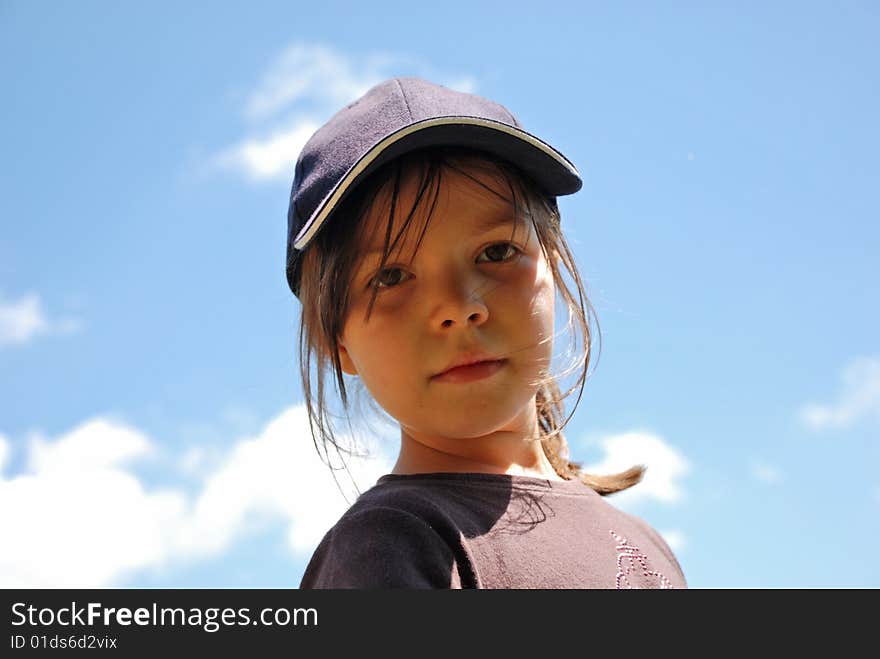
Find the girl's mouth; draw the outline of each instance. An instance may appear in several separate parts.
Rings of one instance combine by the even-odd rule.
[[[469,365],[456,367],[448,370],[440,374],[433,376],[432,380],[436,382],[451,383],[465,383],[480,380],[487,378],[501,370],[507,363],[506,359],[484,361]]]

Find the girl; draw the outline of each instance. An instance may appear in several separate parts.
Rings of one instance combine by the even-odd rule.
[[[331,371],[345,411],[349,406],[344,374],[356,377],[400,427],[400,449],[394,469],[361,495],[321,541],[302,576],[301,588],[577,588],[686,587],[685,578],[671,549],[647,523],[610,505],[602,497],[638,484],[645,468],[638,466],[613,476],[590,475],[568,459],[563,402],[577,387],[580,400],[591,353],[590,304],[561,229],[556,196],[575,192],[582,186],[578,171],[559,151],[525,131],[505,107],[479,96],[457,92],[418,78],[394,78],[378,85],[337,113],[309,139],[298,159],[288,215],[288,283],[302,304],[300,343],[302,379],[314,442],[344,452],[329,423],[323,375]],[[557,293],[583,337],[584,350],[574,361],[578,384],[563,392],[556,380],[563,375],[550,373]],[[575,283],[575,295],[561,278],[562,265]],[[316,399],[312,390],[312,357],[316,362]]]

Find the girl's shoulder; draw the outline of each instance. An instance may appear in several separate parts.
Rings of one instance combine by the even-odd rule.
[[[411,532],[436,526],[438,516],[442,516],[445,507],[443,493],[439,492],[428,483],[409,481],[385,480],[383,476],[379,481],[359,496],[329,531],[339,535],[350,535],[355,536],[361,534],[372,536],[381,532],[398,533]]]
[[[426,517],[413,508],[412,502],[380,488],[376,491],[367,491],[349,508],[325,535],[314,552],[303,576],[300,588],[445,588],[454,587],[449,578],[456,573],[454,552]]]

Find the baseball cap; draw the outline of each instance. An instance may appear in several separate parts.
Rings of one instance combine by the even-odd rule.
[[[387,162],[408,152],[432,146],[451,145],[466,146],[502,157],[526,173],[551,197],[576,193],[582,186],[582,180],[576,168],[562,153],[526,130],[509,110],[498,103],[478,95],[454,90],[417,77],[394,77],[373,86],[362,96],[337,112],[309,138],[297,159],[288,212],[286,274],[290,289],[298,298],[301,254],[349,193],[372,172]]]

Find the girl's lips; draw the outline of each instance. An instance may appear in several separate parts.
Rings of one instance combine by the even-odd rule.
[[[433,377],[432,380],[437,382],[454,383],[463,383],[475,381],[489,377],[503,368],[507,361],[505,358],[500,360],[485,361],[465,366],[460,366],[446,371]]]

